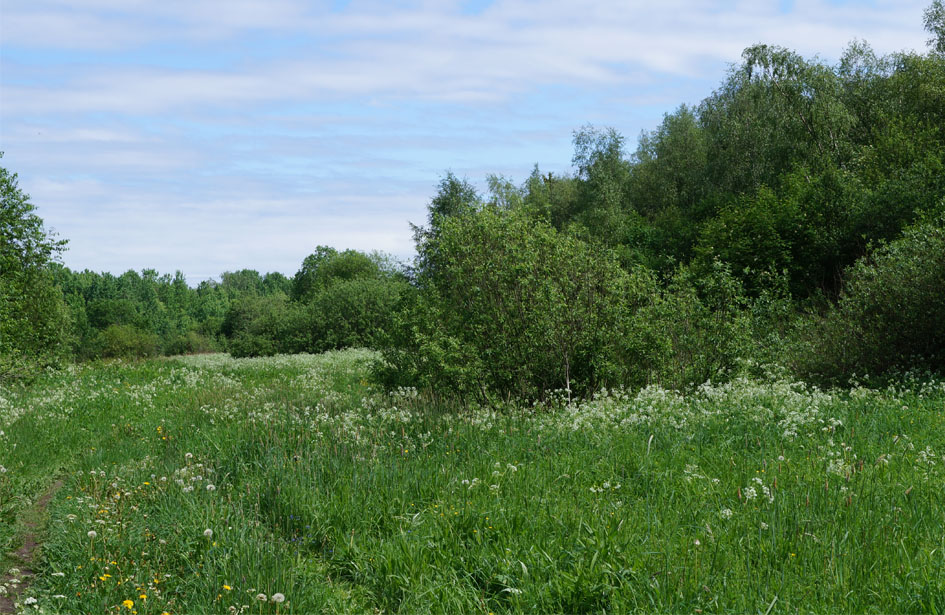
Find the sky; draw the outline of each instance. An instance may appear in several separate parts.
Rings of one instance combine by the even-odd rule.
[[[573,132],[588,124],[620,130],[632,151],[640,132],[656,128],[664,114],[712,94],[745,47],[761,42],[783,46],[834,64],[852,39],[866,40],[878,53],[926,49],[921,13],[931,0],[763,0],[720,2],[697,0],[439,0],[1,0],[0,11],[0,165],[14,172],[48,227],[70,242],[61,260],[72,269],[118,272],[151,268],[163,273],[183,272],[191,284],[244,268],[293,274],[317,245],[388,253],[405,260],[414,253],[410,223],[422,224],[440,178],[449,170],[483,188],[487,174],[501,174],[521,184],[537,163],[543,172],[570,172]]]

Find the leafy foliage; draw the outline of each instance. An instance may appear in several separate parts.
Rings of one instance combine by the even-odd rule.
[[[67,344],[68,318],[60,289],[54,283],[50,268],[66,244],[45,228],[28,196],[19,189],[16,174],[0,166],[0,380],[27,377],[40,368],[58,363],[66,353]]]
[[[920,367],[945,370],[945,230],[945,200],[941,213],[908,229],[902,237],[880,248],[868,259],[862,260],[849,270],[841,298],[823,318],[813,318],[807,329],[807,342],[797,360],[803,371],[811,375],[840,379],[852,373],[863,375]]]
[[[420,274],[420,296],[414,298],[394,332],[393,344],[386,350],[386,377],[394,382],[420,381],[433,386],[488,398],[492,392],[503,397],[540,397],[555,389],[587,393],[604,384],[644,382],[647,372],[627,337],[634,313],[655,292],[655,281],[643,271],[628,274],[605,251],[537,222],[521,210],[490,207],[440,220],[439,232],[418,245],[422,260],[430,266]]]

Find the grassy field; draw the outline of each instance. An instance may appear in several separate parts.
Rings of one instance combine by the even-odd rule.
[[[17,601],[31,613],[619,613],[636,611],[701,612],[945,612],[945,383],[913,383],[898,389],[822,391],[775,378],[705,386],[685,397],[654,388],[631,394],[604,391],[594,400],[572,406],[455,411],[433,408],[411,389],[387,395],[367,382],[371,352],[347,351],[320,355],[234,360],[224,355],[86,366],[48,377],[28,391],[0,391],[0,548],[14,551],[32,502],[59,478],[65,482],[48,507],[37,577]]]

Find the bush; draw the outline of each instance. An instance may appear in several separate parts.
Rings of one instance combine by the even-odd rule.
[[[398,279],[372,278],[355,278],[336,281],[316,294],[307,309],[311,315],[315,350],[320,351],[350,347],[367,347],[376,348],[391,326],[392,318],[401,295],[407,287],[406,281]]]
[[[681,267],[655,301],[641,309],[636,316],[636,330],[647,337],[645,346],[654,365],[652,379],[663,387],[679,389],[723,378],[737,366],[738,360],[749,353],[751,324],[741,286],[731,273],[728,266],[716,261],[707,268],[696,269]]]
[[[249,296],[232,304],[226,314],[222,329],[228,338],[227,349],[233,356],[267,356],[279,353],[294,353],[311,351],[313,346],[311,318],[302,305],[289,301],[285,295],[268,296]]]
[[[55,235],[44,228],[43,222],[35,213],[35,207],[18,187],[17,175],[0,166],[0,381],[31,377],[45,367],[60,364],[69,354],[69,327],[68,312],[62,294],[50,271],[66,242],[55,239]]]
[[[171,355],[194,354],[212,352],[216,350],[216,345],[212,339],[196,331],[189,331],[175,337],[165,345],[164,354]]]
[[[272,338],[262,335],[241,331],[228,343],[228,350],[231,356],[238,358],[246,357],[269,356],[275,355],[278,352],[276,343]]]
[[[105,358],[121,358],[146,357],[158,354],[158,336],[139,329],[131,325],[111,325],[97,335],[96,345],[99,356]]]
[[[849,377],[852,373],[878,375],[900,368],[923,367],[940,370],[945,368],[945,238],[945,201],[942,212],[908,229],[901,238],[878,249],[869,257],[862,259],[848,270],[839,301],[823,317],[811,316],[801,334],[801,342],[794,358],[795,365],[801,373],[831,381]]]
[[[651,300],[656,289],[654,279],[642,268],[630,273],[622,270],[610,253],[535,221],[522,211],[488,208],[439,219],[437,233],[419,233],[418,253],[424,266],[419,276],[420,293],[407,296],[384,355],[386,363],[378,372],[388,385],[411,384],[462,395],[539,398],[558,388],[583,395],[601,386],[645,383],[651,371],[643,348],[648,341],[632,329],[634,313]]]

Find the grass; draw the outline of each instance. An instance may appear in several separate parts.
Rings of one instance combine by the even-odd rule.
[[[371,352],[347,351],[320,355],[234,360],[222,355],[131,363],[95,364],[51,376],[27,391],[0,391],[0,547],[15,548],[15,518],[56,477],[67,481],[51,504],[38,578],[27,594],[38,601],[30,613],[350,613],[913,612],[945,612],[945,518],[942,508],[945,473],[945,384],[933,381],[894,388],[823,391],[778,379],[707,385],[685,397],[654,388],[635,393],[605,392],[584,404],[451,412],[431,406],[411,389],[387,395],[367,382]]]

